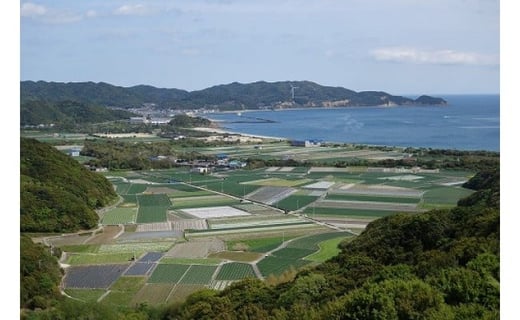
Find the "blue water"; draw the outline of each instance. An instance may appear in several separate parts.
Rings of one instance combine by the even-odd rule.
[[[447,106],[409,106],[383,107],[361,107],[320,109],[242,112],[241,117],[235,113],[217,113],[207,116],[212,120],[225,121],[220,125],[229,131],[266,136],[280,137],[297,140],[316,139],[329,142],[411,147],[427,147],[441,149],[500,151],[500,95],[446,95],[442,97],[449,102]],[[272,123],[234,123],[229,121],[251,120],[251,117],[276,121]]]

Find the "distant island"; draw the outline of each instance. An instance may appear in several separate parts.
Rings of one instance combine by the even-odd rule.
[[[49,103],[56,103],[66,101],[73,101],[82,104],[129,109],[145,106],[155,109],[169,109],[182,110],[209,109],[223,111],[274,109],[332,107],[418,105],[447,105],[446,101],[442,98],[423,95],[416,99],[393,95],[380,91],[365,91],[357,92],[341,87],[323,86],[310,81],[291,81],[269,82],[262,81],[245,84],[235,82],[190,92],[185,90],[160,88],[144,85],[129,87],[121,87],[102,82],[71,82],[21,81],[21,104],[37,101],[45,101]]]

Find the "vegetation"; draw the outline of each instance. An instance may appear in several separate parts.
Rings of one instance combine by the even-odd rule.
[[[301,106],[329,106],[331,101],[343,106],[371,106],[389,103],[400,105],[427,104],[446,104],[443,99],[424,96],[414,100],[400,96],[394,96],[384,92],[373,91],[357,92],[340,87],[333,87],[323,86],[309,81],[281,82],[270,83],[262,81],[247,84],[235,83],[214,86],[203,90],[189,92],[177,89],[160,89],[149,86],[138,86],[127,88],[119,87],[104,83],[85,82],[81,83],[68,83],[21,81],[21,101],[44,100],[55,102],[72,99],[87,104],[122,107],[139,107],[146,103],[152,102],[162,108],[189,109],[197,109],[203,107],[217,107],[223,110],[230,110],[255,109],[272,106],[284,102],[289,102]],[[291,86],[298,86],[293,99],[291,92]]]
[[[20,171],[21,175],[20,196],[21,201],[20,208],[20,227],[22,232],[70,232],[92,228],[97,225],[98,217],[94,209],[105,206],[117,197],[111,185],[104,177],[86,169],[70,157],[60,152],[51,146],[33,139],[21,138]]]
[[[22,126],[34,126],[42,124],[46,125],[53,124],[62,129],[72,128],[77,124],[92,123],[128,119],[136,114],[123,110],[115,110],[107,108],[103,106],[95,105],[67,100],[65,101],[48,102],[43,100],[31,100],[21,104],[20,118]]]

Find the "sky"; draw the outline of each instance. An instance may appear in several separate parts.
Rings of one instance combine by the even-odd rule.
[[[426,94],[499,93],[500,86],[500,9],[498,0],[267,0],[260,1],[240,0],[141,1],[119,0],[66,1],[62,0],[22,1],[20,5],[20,80],[71,82],[89,81],[104,82],[125,87],[143,84],[166,88],[176,88],[191,91],[233,82],[248,83],[258,81],[309,80],[323,85],[344,87],[355,91],[378,90],[394,94]]]

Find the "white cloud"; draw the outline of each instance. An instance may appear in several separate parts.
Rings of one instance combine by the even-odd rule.
[[[386,61],[402,63],[425,64],[448,65],[499,65],[498,56],[481,54],[472,52],[464,52],[452,50],[438,50],[430,51],[407,47],[388,47],[375,49],[370,52],[370,55],[379,61]]]
[[[85,17],[92,18],[98,16],[97,12],[94,10],[88,10],[85,15],[87,16]]]
[[[124,5],[118,8],[114,11],[114,14],[119,15],[144,15],[149,14],[151,10],[149,8],[142,4],[137,4],[135,5]]]
[[[32,17],[46,15],[44,14],[48,11],[47,10],[44,6],[35,4],[33,3],[27,2],[22,4],[20,11],[22,17]]]

